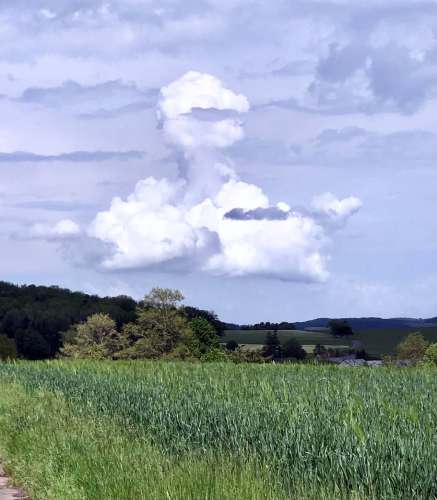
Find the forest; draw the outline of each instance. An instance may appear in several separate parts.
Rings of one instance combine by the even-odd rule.
[[[127,325],[131,325],[138,319],[139,303],[130,297],[126,296],[108,297],[101,297],[80,292],[75,292],[55,286],[17,285],[5,282],[0,282],[0,351],[15,354],[12,357],[34,360],[54,358],[59,354],[64,341],[71,333],[71,328],[85,322],[89,318],[95,315],[101,315],[113,324],[114,329],[121,331]],[[183,306],[182,315],[187,322],[202,316],[212,327],[215,335],[220,336],[224,330],[224,325],[214,313],[189,306]]]

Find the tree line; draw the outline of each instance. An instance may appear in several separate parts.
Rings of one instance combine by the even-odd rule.
[[[279,323],[265,322],[258,322],[260,323],[242,325],[238,328],[241,330],[296,330],[294,323],[284,321]]]
[[[0,281],[0,358],[9,358],[16,357],[33,360],[54,358],[59,355],[63,345],[74,327],[85,322],[91,317],[98,314],[108,318],[114,323],[116,331],[126,331],[124,326],[136,324],[141,321],[142,304],[127,296],[109,297],[100,297],[80,292],[75,292],[55,286],[16,285]],[[224,332],[224,326],[214,313],[192,307],[184,306],[184,317],[189,321],[199,318],[204,318],[219,336]]]
[[[0,359],[20,358],[33,360],[60,357],[103,359],[173,359],[210,361],[261,362],[295,360],[304,360],[308,355],[298,341],[292,337],[281,344],[276,327],[285,323],[261,323],[256,325],[273,326],[273,330],[267,331],[263,347],[258,350],[243,349],[232,339],[223,347],[221,340],[226,326],[213,312],[183,305],[183,295],[177,290],[155,288],[139,302],[125,296],[102,298],[56,287],[18,286],[0,281]],[[398,347],[397,360],[410,360],[413,364],[424,363],[437,365],[437,344],[428,344],[418,332],[405,338]],[[353,331],[345,320],[331,320],[328,325],[333,336],[352,336]],[[312,358],[322,360],[330,355],[329,349],[318,344],[314,349]]]
[[[20,357],[26,359],[42,359],[56,357],[123,360],[134,359],[153,359],[252,362],[279,361],[285,359],[304,359],[306,354],[301,345],[292,338],[282,346],[275,331],[267,333],[264,348],[260,351],[248,351],[231,342],[224,346],[220,342],[226,325],[212,312],[184,305],[181,291],[163,288],[154,288],[139,303],[128,297],[101,298],[54,287],[18,286],[0,283],[0,359]]]
[[[135,320],[124,324],[121,328],[117,328],[117,324],[109,315],[100,313],[90,316],[85,322],[75,325],[64,334],[64,343],[60,351],[61,355],[74,358],[113,359],[208,359],[212,356],[216,359],[220,359],[221,353],[219,332],[214,325],[216,318],[213,313],[184,307],[181,303],[184,297],[178,290],[155,288],[137,305]]]

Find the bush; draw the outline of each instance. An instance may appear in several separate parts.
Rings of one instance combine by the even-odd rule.
[[[280,359],[282,356],[282,348],[279,340],[277,331],[272,332],[267,332],[262,351],[263,358],[274,360]]]
[[[298,360],[302,360],[306,358],[306,353],[301,344],[294,338],[289,338],[285,343],[282,350],[283,356],[286,358],[293,358]]]
[[[262,363],[267,362],[261,350],[249,350],[238,347],[236,350],[230,353],[230,357],[234,363]]]
[[[423,359],[423,363],[428,366],[430,366],[437,367],[437,343],[433,343],[428,346],[424,354]]]
[[[234,352],[239,346],[238,342],[235,341],[235,340],[231,340],[227,342],[225,347],[226,347],[227,350],[230,351]]]
[[[409,334],[396,348],[398,355],[398,359],[405,360],[419,361],[422,359],[429,344],[419,332],[415,332]]]
[[[0,360],[14,359],[18,356],[17,355],[16,345],[14,340],[7,337],[6,335],[0,334]]]
[[[196,346],[200,353],[203,354],[207,353],[210,350],[215,349],[219,347],[218,335],[213,325],[206,319],[202,317],[197,317],[188,322],[188,324],[194,336],[197,346]]]
[[[163,356],[162,359],[170,361],[192,361],[196,360],[196,356],[194,356],[192,350],[186,344],[180,343],[175,346],[171,351]]]
[[[221,348],[214,348],[212,349],[211,349],[202,356],[201,360],[207,362],[225,362],[230,361],[230,357],[229,356],[225,350]]]

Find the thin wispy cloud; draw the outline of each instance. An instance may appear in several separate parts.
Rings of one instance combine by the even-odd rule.
[[[146,153],[142,151],[75,151],[75,152],[56,154],[58,155],[44,155],[27,152],[20,152],[4,153],[0,152],[0,163],[27,163],[50,162],[70,162],[74,163],[89,162],[103,162],[113,160],[119,160],[123,161],[135,159],[136,160],[145,158]]]

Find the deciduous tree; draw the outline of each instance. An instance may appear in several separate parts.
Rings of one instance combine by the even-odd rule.
[[[213,349],[219,348],[219,341],[217,333],[215,329],[211,323],[206,319],[202,317],[198,317],[193,319],[189,323],[189,327],[193,333],[196,346],[200,353],[202,355]]]
[[[331,332],[334,336],[344,337],[345,336],[353,335],[353,331],[352,329],[346,320],[338,319],[333,319],[328,322],[328,327],[330,328]]]
[[[423,361],[425,365],[430,366],[437,367],[437,343],[433,343],[428,346],[423,356]]]
[[[143,358],[158,358],[171,352],[176,349],[186,357],[187,353],[193,345],[194,336],[180,304],[184,297],[180,291],[164,288],[154,288],[140,303],[137,312],[137,322],[125,325],[122,332],[125,344],[129,346],[118,353],[117,357],[134,359]],[[181,348],[182,343],[185,347]]]
[[[76,358],[107,359],[112,359],[116,353],[123,349],[125,345],[122,338],[117,330],[115,321],[105,314],[98,313],[90,316],[85,322],[77,325],[67,334],[67,340],[60,352],[65,356]]]
[[[275,360],[280,359],[282,354],[281,345],[279,340],[277,331],[273,332],[269,331],[266,336],[264,344],[262,351],[263,356],[270,359]]]
[[[294,338],[289,338],[284,344],[282,351],[283,356],[287,358],[291,358],[299,360],[305,359],[306,355],[306,351],[303,348],[299,341]]]
[[[407,360],[418,361],[422,359],[429,344],[424,338],[420,332],[414,332],[407,335],[403,341],[399,343],[396,349],[399,359],[403,359]]]

